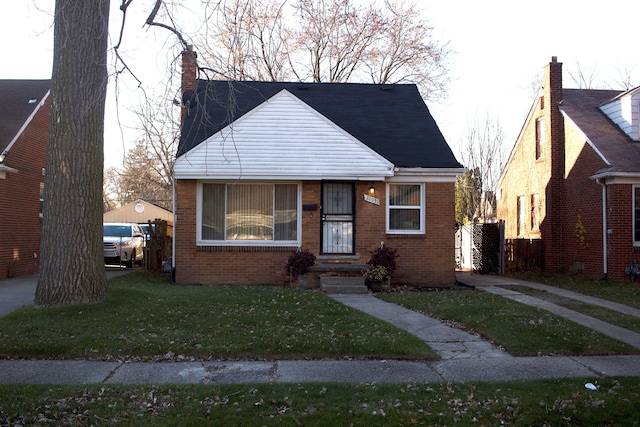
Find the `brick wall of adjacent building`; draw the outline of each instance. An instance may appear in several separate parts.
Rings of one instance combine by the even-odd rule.
[[[18,170],[17,174],[8,172],[5,179],[0,179],[0,279],[13,275],[18,276],[37,273],[40,253],[41,222],[40,211],[40,185],[44,182],[43,169],[45,165],[48,133],[49,101],[47,100],[37,113],[11,149],[4,161],[4,165]]]
[[[607,227],[610,232],[607,236],[608,262],[608,277],[615,280],[629,281],[632,278],[624,273],[625,268],[629,266],[633,260],[640,260],[640,247],[634,247],[633,236],[632,232],[633,228],[633,185],[629,184],[616,184],[607,186]],[[635,278],[636,281],[640,280]]]
[[[426,183],[426,235],[386,235],[385,184],[380,182],[357,182],[355,194],[357,216],[355,232],[357,262],[367,262],[373,252],[383,242],[389,247],[398,249],[397,270],[392,279],[394,283],[427,284],[453,283],[455,279],[454,252],[454,183]],[[286,283],[289,279],[285,269],[286,260],[297,248],[215,247],[196,247],[196,213],[197,181],[179,180],[176,186],[177,204],[175,222],[176,256],[176,283],[228,284],[269,284]],[[310,251],[316,255],[320,255],[321,216],[320,212],[321,196],[321,182],[303,182],[302,187],[302,205],[317,205],[317,210],[302,210],[302,248]],[[380,205],[366,202],[363,197],[373,185],[375,190],[374,197],[381,201]]]

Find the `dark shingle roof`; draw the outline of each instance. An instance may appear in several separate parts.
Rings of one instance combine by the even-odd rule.
[[[21,128],[28,118],[37,107],[50,88],[50,80],[0,80],[0,154],[2,153]],[[30,104],[29,100],[36,100]]]
[[[357,139],[399,167],[448,168],[461,168],[415,86],[410,84],[388,85],[344,83],[235,82],[198,80],[196,106],[188,109],[177,153],[178,158],[229,124],[282,90],[287,90]],[[234,108],[227,107],[234,103]]]
[[[582,131],[611,165],[601,172],[640,172],[640,143],[633,141],[597,107],[612,100],[624,92],[612,90],[563,89],[563,102],[561,108]]]

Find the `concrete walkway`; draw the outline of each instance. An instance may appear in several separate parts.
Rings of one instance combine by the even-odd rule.
[[[528,305],[534,306],[570,320],[627,344],[640,350],[640,334],[611,324],[550,302],[515,291],[505,287],[527,287],[540,290],[563,297],[598,306],[630,316],[640,318],[640,309],[595,297],[589,296],[555,287],[506,277],[463,273],[457,276],[459,282],[474,286],[479,289]]]
[[[391,303],[384,302],[371,295],[332,295],[336,300],[407,330],[425,341],[442,357],[438,362],[424,362],[389,360],[340,360],[163,362],[0,360],[0,383],[55,384],[124,383],[128,384],[189,383],[215,384],[287,382],[389,382],[422,381],[439,382],[523,380],[545,378],[624,376],[640,376],[640,356],[542,357],[514,357],[476,336],[448,326],[441,322]],[[30,304],[33,300],[35,283],[25,278],[20,283],[0,281],[0,307]],[[494,276],[462,275],[458,279],[463,282],[497,294],[505,290],[499,286],[515,284],[510,280]],[[549,308],[548,306],[511,290],[503,296],[518,298],[524,303]],[[570,310],[561,314],[573,320],[574,313]],[[618,308],[631,314],[635,309],[623,306]],[[621,331],[605,328],[608,333],[617,334]],[[534,286],[530,283],[521,281],[521,285]]]

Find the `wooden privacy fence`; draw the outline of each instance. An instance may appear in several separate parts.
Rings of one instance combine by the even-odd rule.
[[[514,271],[528,271],[533,270],[544,271],[544,242],[540,239],[505,239],[505,256],[507,264],[507,269]]]

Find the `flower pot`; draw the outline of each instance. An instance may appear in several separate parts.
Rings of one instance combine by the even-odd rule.
[[[379,292],[383,290],[383,286],[384,282],[381,280],[377,280],[371,281],[371,280],[367,282],[367,284],[369,288],[372,292]]]

